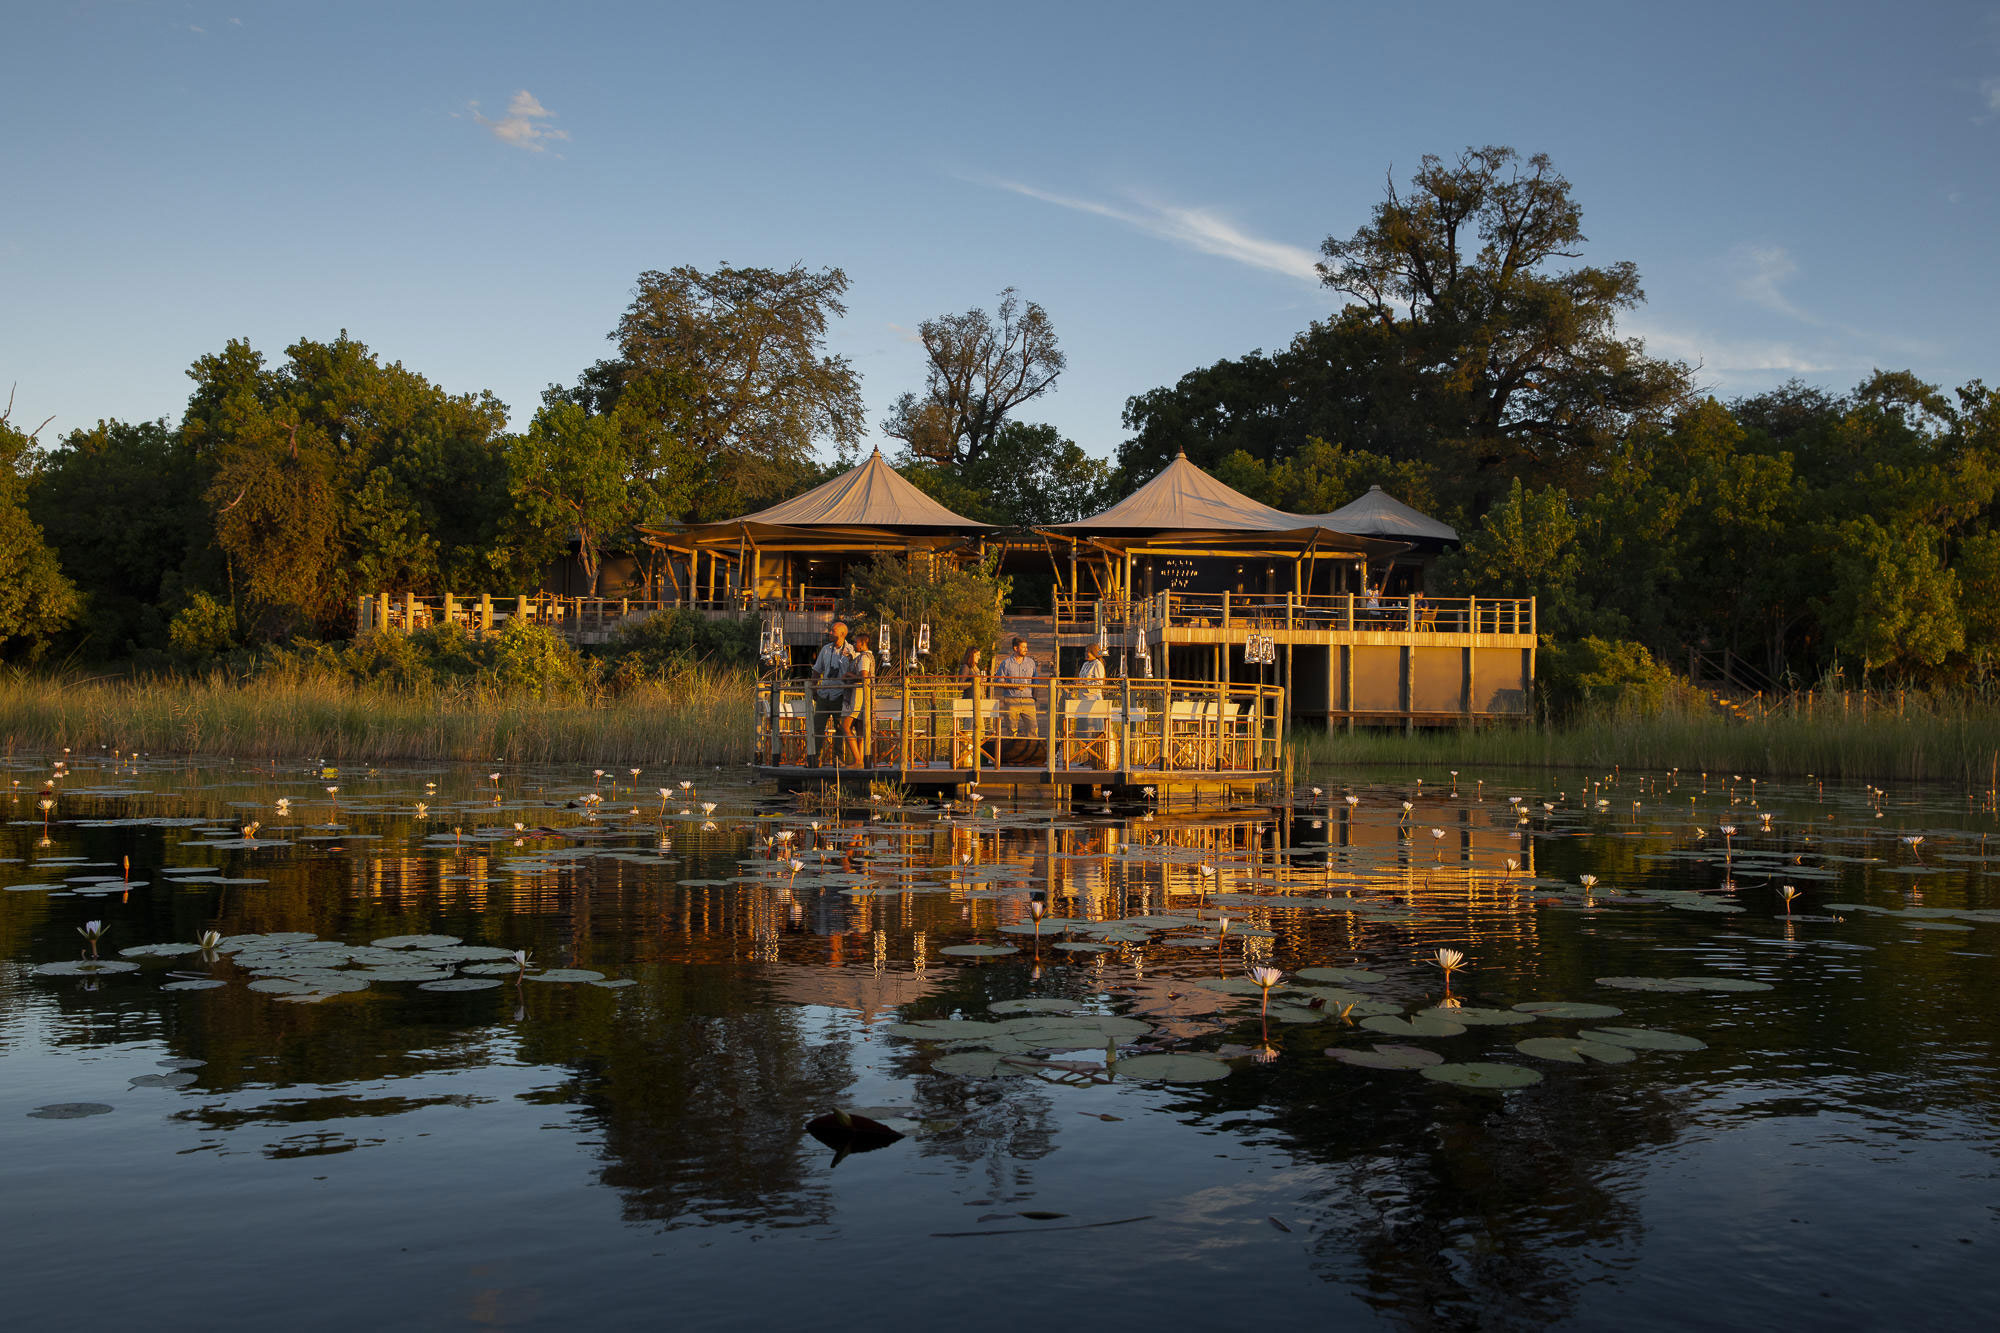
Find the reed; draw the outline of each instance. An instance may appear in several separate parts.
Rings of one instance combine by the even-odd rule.
[[[463,685],[406,690],[348,683],[325,675],[236,681],[224,676],[81,680],[22,675],[0,681],[0,735],[9,751],[83,751],[101,747],[152,754],[345,759],[349,761],[442,760],[664,764],[739,764],[751,758],[753,680],[743,673],[696,671],[669,684],[647,684],[616,695],[560,700],[537,699]]]
[[[1612,766],[1841,779],[1942,781],[1967,784],[1968,789],[1987,794],[2000,767],[2000,705],[1974,696],[1877,697],[1865,711],[1857,707],[1786,706],[1749,719],[1693,707],[1673,707],[1643,715],[1588,714],[1565,724],[1462,730],[1422,730],[1408,737],[1399,729],[1326,734],[1303,728],[1291,734],[1294,772],[1318,766],[1393,765],[1428,768],[1480,765],[1609,770]]]

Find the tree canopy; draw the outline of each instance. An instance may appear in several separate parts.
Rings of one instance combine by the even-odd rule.
[[[904,441],[912,458],[943,467],[963,469],[978,464],[1001,434],[1015,409],[1051,390],[1067,363],[1047,312],[1032,300],[1023,305],[1014,288],[1002,290],[995,317],[978,308],[923,321],[917,330],[926,354],[926,384],[923,394],[901,394],[881,427],[887,435]]]

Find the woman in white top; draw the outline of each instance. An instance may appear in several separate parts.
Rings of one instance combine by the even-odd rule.
[[[844,678],[849,688],[841,723],[847,761],[850,766],[858,767],[866,765],[872,707],[872,684],[876,671],[876,659],[871,647],[870,634],[863,632],[854,636],[855,649]],[[862,720],[862,732],[857,736],[854,727],[857,716]]]

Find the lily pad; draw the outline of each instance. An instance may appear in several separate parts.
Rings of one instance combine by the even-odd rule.
[[[1083,1001],[1050,998],[1021,998],[993,1002],[987,1007],[990,1013],[1012,1015],[1016,1014],[1049,1013],[1069,1014],[1082,1007]]]
[[[1465,1026],[1452,1020],[1420,1016],[1409,1018],[1386,1015],[1372,1015],[1361,1020],[1362,1027],[1389,1035],[1410,1038],[1443,1037],[1459,1035],[1466,1031]]]
[[[891,1035],[926,1041],[970,1040],[990,1036],[1002,1035],[1004,1031],[998,1024],[974,1020],[946,1020],[914,1020],[891,1025],[884,1030]]]
[[[128,1080],[130,1087],[151,1087],[174,1088],[189,1086],[197,1081],[197,1076],[188,1072],[179,1071],[170,1073],[139,1075]]]
[[[195,991],[225,988],[228,983],[218,979],[184,979],[166,983],[160,988],[164,991]]]
[[[1655,992],[1685,993],[1703,989],[1678,979],[1640,976],[1597,977],[1598,985],[1625,990]]]
[[[1678,1033],[1640,1027],[1617,1026],[1605,1028],[1583,1030],[1578,1035],[1583,1039],[1640,1050],[1652,1050],[1674,1052],[1691,1052],[1707,1049],[1707,1042]]]
[[[939,950],[940,954],[959,957],[997,957],[1016,954],[1020,951],[1013,946],[976,944],[947,946]]]
[[[1231,1071],[1225,1063],[1204,1056],[1176,1053],[1152,1053],[1118,1059],[1110,1068],[1114,1076],[1140,1080],[1185,1083],[1211,1081],[1227,1077]]]
[[[1449,1008],[1440,1007],[1418,1011],[1415,1017],[1421,1019],[1436,1019],[1467,1026],[1491,1026],[1527,1024],[1535,1021],[1535,1016],[1506,1009],[1461,1006]]]
[[[1500,1090],[1524,1087],[1541,1082],[1543,1077],[1538,1071],[1518,1066],[1481,1062],[1442,1064],[1421,1069],[1420,1074],[1425,1078],[1467,1088]]]
[[[1629,1047],[1577,1038],[1543,1037],[1522,1040],[1516,1044],[1516,1049],[1527,1056],[1582,1065],[1587,1060],[1609,1064],[1630,1062],[1636,1057]]]
[[[75,1119],[111,1113],[115,1108],[108,1104],[84,1102],[69,1102],[44,1105],[26,1113],[29,1118],[52,1119]]]
[[[1543,1018],[1574,1019],[1600,1019],[1622,1016],[1623,1010],[1613,1006],[1583,1002],[1559,1001],[1532,1001],[1514,1005],[1515,1010]]]
[[[1370,1050],[1341,1047],[1326,1048],[1325,1054],[1341,1062],[1365,1068],[1388,1070],[1404,1070],[1425,1068],[1443,1064],[1443,1057],[1435,1052],[1408,1046],[1377,1044]]]
[[[50,976],[91,976],[136,971],[140,965],[136,963],[115,960],[83,959],[43,963],[34,968],[35,975]]]
[[[550,969],[541,972],[528,974],[527,980],[537,982],[570,983],[592,982],[604,979],[603,973],[587,969]]]
[[[1109,951],[1113,946],[1105,943],[1077,941],[1064,941],[1056,943],[1052,947],[1058,950],[1073,952],[1097,953]],[[1007,952],[1018,952],[1013,949]]]
[[[503,983],[497,979],[478,977],[453,977],[420,983],[416,989],[434,992],[465,992],[491,989],[500,987]]]
[[[185,943],[163,943],[158,944],[135,946],[119,950],[120,957],[170,957],[199,952],[199,946]]]
[[[957,1052],[942,1056],[933,1061],[931,1067],[934,1072],[963,1077],[984,1078],[1025,1075],[1031,1071],[1026,1066],[1007,1062],[1000,1052]]]
[[[587,984],[597,988],[606,989],[620,989],[634,986],[638,984],[636,980],[628,978],[591,981]]]
[[[385,937],[370,941],[373,947],[390,949],[435,948],[460,945],[462,941],[459,937],[431,934],[417,934]]]
[[[1769,983],[1741,978],[1712,976],[1684,976],[1671,979],[1678,987],[1690,990],[1721,992],[1767,992],[1775,988]]]

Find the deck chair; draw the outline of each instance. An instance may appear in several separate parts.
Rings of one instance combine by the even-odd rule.
[[[1069,769],[1090,768],[1108,770],[1116,767],[1116,731],[1110,724],[1115,713],[1115,705],[1109,700],[1069,699],[1063,703],[1060,766]]]
[[[773,752],[779,765],[806,767],[812,721],[810,705],[808,699],[797,697],[785,697],[780,700],[779,709],[773,740]]]
[[[1209,728],[1204,724],[1202,700],[1179,699],[1170,701],[1167,722],[1165,767],[1176,770],[1192,770],[1206,767]]]

